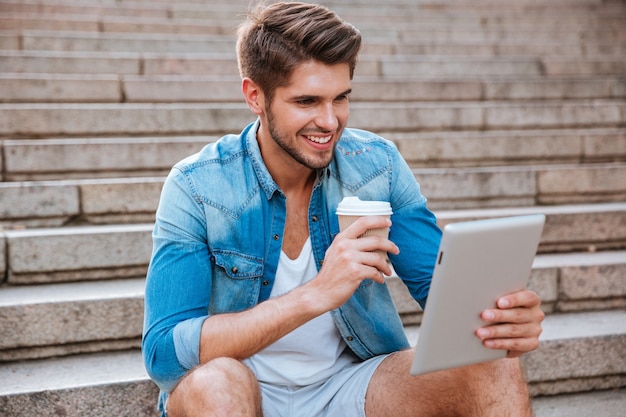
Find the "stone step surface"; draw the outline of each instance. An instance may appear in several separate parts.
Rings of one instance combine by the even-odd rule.
[[[381,132],[382,136],[392,140],[413,168],[440,167],[475,167],[527,165],[550,166],[557,164],[583,164],[579,167],[583,169],[589,164],[622,162],[626,160],[626,128],[592,128],[588,129],[464,131],[402,132]],[[9,138],[0,143],[4,155],[2,179],[7,182],[27,179],[36,180],[78,177],[100,177],[145,176],[151,173],[166,174],[174,163],[199,150],[205,145],[217,140],[218,136],[180,136],[105,137],[91,137],[31,139]]]
[[[416,180],[421,184],[422,192],[429,198],[429,207],[434,210],[537,206],[560,204],[579,204],[621,202],[626,198],[626,162],[578,165],[564,164],[525,166],[471,167],[445,168],[417,168],[413,170]],[[145,167],[140,171],[125,171],[117,165],[112,168],[101,167],[103,173],[118,169],[118,175],[143,175],[154,173],[160,175],[110,178],[74,179],[69,177],[90,176],[99,172],[74,169],[70,166],[59,166],[59,171],[44,173],[14,173],[6,179],[27,178],[33,181],[0,182],[0,226],[5,228],[57,226],[82,223],[103,224],[153,221],[165,175],[169,168]],[[63,148],[76,158],[90,154]],[[98,157],[84,159],[95,165],[88,169],[97,168]],[[61,180],[32,180],[38,178],[55,177],[55,172]],[[54,158],[58,154],[50,152],[42,154]],[[25,155],[42,155],[39,151]],[[68,174],[62,175],[64,168]],[[55,159],[39,158],[51,161]]]
[[[63,282],[36,285],[37,281],[9,281],[11,285],[0,287],[0,336],[0,361],[21,360],[106,350],[115,350],[138,347],[142,329],[144,274],[138,274],[134,277],[88,281],[92,278],[86,270],[84,278],[77,282]],[[544,312],[550,314],[591,311],[609,311],[626,307],[626,251],[593,253],[576,253],[564,255],[537,255],[530,278],[529,288],[539,294],[542,299]],[[396,276],[388,279],[396,304],[405,324],[411,326],[421,322],[421,310]]]
[[[6,287],[0,289],[0,315],[2,323],[0,330],[0,362],[14,360],[59,356],[77,353],[139,348],[143,321],[143,300],[144,278],[119,280],[104,280],[92,282],[80,282],[50,285]]]
[[[540,164],[576,162],[614,162],[622,160],[626,155],[626,130],[619,128],[614,129],[578,129],[530,130],[470,131],[416,132],[405,133],[401,132],[382,132],[382,135],[394,141],[403,155],[412,166],[484,166],[504,164],[510,165],[523,164],[530,165],[534,163]]]
[[[223,53],[232,53],[236,39],[231,34],[226,35],[152,34],[87,32],[52,30],[17,30],[0,33],[0,38],[5,38],[6,46],[2,49],[30,51],[91,51],[114,52],[189,53],[205,53],[209,51]],[[381,36],[375,35],[369,38],[361,51],[365,55],[428,55],[503,56],[530,56],[553,57],[557,56],[580,57],[600,56],[619,58],[626,49],[626,42],[609,42],[603,39],[578,39],[566,41],[555,39],[533,40],[525,42],[520,40],[502,40],[489,42],[465,39],[456,41],[426,41],[418,38],[398,39],[392,42]],[[601,23],[606,28],[626,24],[626,16],[616,22],[608,20]],[[562,30],[576,30],[582,25],[590,23],[577,22]],[[520,18],[500,24],[510,30]],[[433,18],[418,23],[423,27],[433,26]],[[470,26],[467,30],[479,30]],[[462,21],[453,24],[465,25]],[[533,22],[522,22],[527,25]],[[446,22],[434,24],[450,24]],[[482,20],[488,22],[487,18]]]
[[[25,362],[12,362],[0,364],[0,375],[5,382],[0,389],[0,405],[9,415],[36,416],[52,416],[62,414],[68,416],[87,416],[118,415],[122,416],[153,415],[158,390],[148,379],[142,364],[140,353],[134,349],[125,351],[90,354]],[[534,358],[525,362],[532,379],[533,395],[539,396],[541,378],[564,377],[575,380],[579,384],[593,384],[596,377],[609,374],[614,379],[623,379],[626,372],[626,362],[624,358],[626,313],[622,311],[610,311],[598,313],[582,313],[546,317],[543,341]],[[612,410],[626,403],[623,390],[565,397],[568,401],[575,401],[582,406],[576,415],[587,415],[597,417],[614,417]],[[572,414],[553,414],[562,409],[563,397],[535,397],[535,407],[538,417],[547,417]],[[569,348],[571,362],[559,365],[559,375],[548,375],[541,369],[556,359],[554,352],[558,347]],[[415,341],[418,327],[407,327],[407,334],[410,340]],[[602,407],[596,402],[596,398],[609,402]],[[609,385],[610,378],[604,378],[605,385]],[[614,359],[611,366],[607,367],[609,359]],[[589,414],[593,409],[598,413]],[[609,343],[611,339],[619,343]]]
[[[391,55],[361,55],[356,76],[437,78],[446,77],[512,76],[523,77],[543,75],[547,76],[608,75],[623,76],[626,67],[621,56],[608,56],[600,55],[593,57],[565,56],[548,57],[532,56],[469,56],[453,55],[445,56]],[[238,73],[234,52],[173,53],[74,51],[34,51],[4,50],[0,53],[0,73],[48,73],[146,75],[216,75],[231,76]]]
[[[613,8],[614,16],[599,15],[586,19],[582,15],[586,10],[566,9],[565,15],[573,17],[584,24],[573,25],[566,19],[559,25],[541,24],[541,20],[531,25],[533,14],[541,13],[554,19],[561,10],[535,10],[525,14],[520,10],[515,13],[499,11],[492,6],[490,11],[476,7],[456,10],[457,14],[463,12],[468,15],[454,21],[448,19],[428,20],[428,12],[420,15],[418,6],[395,11],[370,6],[356,12],[352,9],[333,8],[350,22],[359,22],[359,28],[367,35],[377,34],[397,35],[421,34],[422,38],[434,35],[438,40],[470,31],[483,39],[497,39],[497,29],[507,28],[496,18],[490,26],[478,24],[483,17],[516,16],[518,21],[511,19],[507,22],[513,30],[499,31],[502,39],[528,38],[533,39],[553,39],[555,35],[563,39],[580,39],[582,34],[597,37],[601,35],[605,38],[623,39],[624,32],[618,24],[624,17],[624,6],[616,3]],[[35,29],[75,31],[151,33],[196,34],[230,34],[239,21],[241,12],[248,5],[240,3],[237,7],[219,10],[207,7],[191,7],[186,10],[139,10],[133,11],[120,8],[117,16],[104,10],[99,11],[76,7],[64,10],[46,10],[42,12],[30,10],[24,5],[3,4],[0,20],[5,30],[31,30]],[[391,27],[384,32],[377,23],[382,15]],[[603,21],[614,22],[608,28],[602,25]],[[468,25],[458,24],[460,20]]]
[[[542,3],[535,1],[517,1],[502,8],[499,2],[480,2],[481,8],[469,8],[467,3],[417,1],[390,2],[375,4],[368,0],[359,2],[351,1],[349,5],[340,1],[321,1],[342,15],[350,12],[353,18],[361,20],[367,17],[374,17],[381,14],[398,18],[409,16],[416,19],[433,16],[446,21],[453,17],[457,20],[470,21],[472,17],[499,14],[517,14],[522,7],[526,12],[533,13],[539,10],[564,12],[578,16],[579,20],[585,22],[597,17],[597,15],[585,16],[582,12],[591,7],[606,6],[606,2],[596,1],[574,1]],[[147,1],[119,2],[114,6],[98,1],[49,1],[44,3],[32,1],[17,2],[14,0],[2,2],[0,11],[13,12],[80,14],[104,16],[141,16],[166,18],[170,17],[207,18],[224,18],[242,10],[248,5],[245,1],[214,1],[210,6],[200,1],[166,2],[155,3]],[[468,12],[461,16],[453,16],[432,12],[435,7]],[[350,7],[358,3],[358,8]],[[616,6],[620,3],[614,2]]]
[[[132,277],[144,274],[150,257],[152,222],[143,224],[84,226],[8,230],[0,233],[0,254],[4,255],[2,265],[8,283],[69,281],[95,279]],[[624,217],[626,202],[589,205],[561,205],[546,207],[526,207],[471,210],[435,211],[442,226],[448,223],[498,217],[542,213],[546,215],[546,222],[539,248],[539,253],[583,251],[618,250],[626,248],[626,223]]]
[[[527,27],[549,29],[548,21],[552,21],[556,29],[578,23],[573,28],[579,31],[589,27],[603,28],[602,22],[619,20],[625,9],[619,1],[600,5],[551,5],[530,5],[516,2],[500,8],[498,3],[489,5],[477,4],[473,7],[459,4],[437,5],[412,3],[399,6],[387,3],[376,5],[366,1],[354,8],[354,2],[347,3],[322,1],[349,21],[359,22],[361,27],[376,24],[376,19],[383,16],[391,27],[395,23],[412,23],[436,25],[455,30],[466,26],[483,29],[494,26],[511,25],[514,30]],[[13,22],[12,27],[28,27],[28,21],[43,17],[58,19],[67,16],[82,22],[99,22],[105,30],[129,30],[121,25],[131,18],[137,18],[142,24],[135,32],[145,30],[144,26],[153,29],[159,25],[167,27],[169,31],[181,32],[198,31],[198,22],[236,25],[240,13],[249,5],[245,2],[233,2],[228,5],[207,4],[186,2],[172,3],[133,2],[127,5],[123,4],[113,5],[71,2],[19,2],[13,1],[2,1],[0,9],[6,16],[22,22]],[[565,19],[556,20],[560,13]]]
[[[122,135],[177,135],[202,134],[213,135],[240,131],[241,127],[253,121],[254,117],[245,104],[237,103],[165,103],[161,104],[145,103],[87,103],[81,104],[15,103],[11,104],[0,104],[0,137],[19,136],[39,137],[46,136]],[[351,125],[374,131],[391,131],[482,130],[526,129],[616,128],[626,124],[626,100],[572,100],[567,102],[549,101],[500,102],[388,102],[383,105],[373,102],[360,102],[351,104]]]
[[[57,102],[122,102],[173,103],[196,102],[242,102],[241,81],[239,77],[194,76],[174,75],[154,76],[25,73],[0,73],[0,102],[52,103]],[[371,77],[357,77],[352,84],[354,90],[350,97],[353,102],[366,101],[421,101],[538,100],[615,99],[626,98],[626,77],[562,78],[543,78],[539,77],[486,79],[468,77],[464,79],[447,79],[406,80]]]
[[[569,417],[573,416],[580,417],[616,417],[621,415],[626,407],[626,389],[618,389],[592,392],[579,394],[575,394],[533,398],[533,408],[537,417]]]
[[[98,417],[109,415],[132,417],[141,416],[157,416],[156,407],[159,389],[148,379],[139,350],[126,351],[101,353],[48,359],[44,360],[0,364],[0,373],[5,381],[13,381],[9,384],[2,384],[0,391],[0,407],[7,416],[33,417],[37,416]]]

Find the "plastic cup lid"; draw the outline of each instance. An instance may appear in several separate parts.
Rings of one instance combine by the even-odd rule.
[[[355,196],[350,197],[345,197],[338,205],[336,213],[339,215],[392,215],[392,210],[389,202],[383,201],[367,201],[361,200]]]

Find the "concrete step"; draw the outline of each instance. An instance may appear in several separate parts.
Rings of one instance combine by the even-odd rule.
[[[50,103],[57,102],[122,102],[124,98],[120,83],[119,75],[104,75],[92,74],[88,75],[76,74],[45,74],[41,73],[31,74],[11,74],[5,73],[0,75],[0,102],[46,102]]]
[[[12,104],[0,104],[0,137],[38,137],[99,135],[215,135],[239,131],[242,127],[255,119],[244,103],[171,103],[155,104],[130,103],[66,104],[32,103],[26,104],[16,103]],[[358,102],[351,105],[350,125],[377,132],[409,132],[447,130],[559,129],[586,128],[616,128],[626,124],[626,100],[611,100],[531,101],[513,102],[387,102],[383,105],[375,102]]]
[[[30,152],[23,150],[19,155],[12,146],[5,146],[5,154],[14,157],[5,163],[9,180],[30,179],[26,181],[0,183],[1,196],[0,224],[9,227],[20,225],[31,227],[56,226],[64,223],[84,221],[92,223],[125,223],[141,221],[152,221],[164,177],[176,160],[203,146],[204,142],[189,141],[186,145],[197,149],[185,149],[181,146],[171,148],[156,141],[149,144],[136,143],[69,146],[65,143],[50,143]],[[624,182],[626,166],[624,162],[591,164],[556,164],[552,165],[437,168],[415,168],[414,173],[433,209],[477,208],[623,201],[626,193]],[[32,167],[27,161],[53,161],[57,164]],[[12,170],[21,160],[26,161],[19,172]],[[136,155],[143,155],[142,165],[133,163]],[[73,155],[69,164],[62,155]],[[115,159],[116,155],[129,155],[129,157]],[[157,161],[161,155],[165,155],[165,161]],[[103,177],[88,180],[82,177]],[[156,147],[158,152],[148,152]]]
[[[124,417],[149,416],[157,417],[156,407],[159,389],[148,379],[139,350],[120,351],[23,362],[0,364],[0,374],[10,384],[2,384],[0,391],[0,407],[7,416],[38,417],[55,417],[61,415],[68,417],[98,417],[109,415]]]
[[[625,308],[626,286],[626,252],[622,251],[572,253],[566,254],[545,254],[537,256],[534,262],[530,285],[541,295],[547,312],[589,311],[616,308]],[[550,297],[550,289],[554,290],[554,296]]]
[[[235,38],[231,35],[213,35],[116,33],[65,31],[22,30],[2,33],[0,37],[5,37],[7,44],[0,49],[31,51],[75,51],[178,53],[205,53],[209,51],[217,53],[229,53],[234,50]],[[435,42],[414,38],[390,40],[384,37],[369,36],[361,52],[365,55],[442,55],[499,56],[537,56],[546,57],[565,56],[572,57],[601,56],[619,58],[626,49],[626,42],[619,42],[601,39],[583,39],[566,41],[550,39],[539,42],[534,40],[526,41],[519,40],[499,41],[461,40],[453,42]],[[512,30],[513,22],[508,22],[505,29]],[[626,25],[626,16],[618,23]],[[423,26],[429,26],[428,21],[418,23]],[[543,24],[555,24],[552,20]],[[445,22],[438,25],[450,24]]]
[[[0,364],[0,375],[5,383],[0,390],[0,405],[9,415],[36,416],[53,416],[62,412],[67,416],[85,416],[118,415],[122,416],[153,415],[158,390],[147,378],[139,351],[129,351],[76,355],[68,357]],[[606,389],[623,386],[626,372],[625,354],[626,316],[622,310],[597,313],[583,313],[560,316],[548,316],[544,323],[543,342],[539,349],[525,358],[534,395],[540,395],[539,383],[553,384],[551,377],[568,378],[557,381],[575,380],[580,390],[584,390],[596,381],[601,380]],[[574,401],[581,406],[576,409],[576,416],[613,417],[612,410],[617,409],[626,402],[622,390],[609,393],[580,394],[566,397],[542,397],[533,399],[538,417],[549,417],[572,414],[555,414],[554,407],[565,401]],[[543,369],[559,364],[559,375],[546,374]],[[415,341],[417,327],[410,327],[406,329],[410,340]],[[573,389],[573,385],[554,384],[558,387]],[[600,408],[597,399],[609,401]],[[557,345],[563,345],[564,349],[556,349]]]
[[[594,129],[535,130],[479,131],[445,131],[405,133],[399,132],[382,132],[383,136],[393,141],[409,164],[415,168],[434,168],[508,166],[567,164],[588,164],[626,161],[626,129]],[[54,137],[46,139],[7,139],[0,143],[4,155],[2,180],[8,181],[83,178],[88,177],[161,176],[166,174],[174,163],[216,140],[218,136],[145,136],[141,137],[112,137],[100,138],[88,137],[68,138]]]
[[[37,15],[72,15],[105,16],[146,17],[167,19],[171,14],[174,4],[171,2],[124,2],[110,3],[104,2],[93,2],[61,1],[57,0],[37,1],[28,0],[20,1],[3,1],[0,4],[0,12],[5,13],[27,13]]]
[[[134,1],[130,4],[119,3],[114,5],[98,2],[54,1],[40,2],[26,1],[22,2],[10,1],[3,1],[0,7],[0,11],[8,13],[12,12],[42,14],[77,14],[104,16],[133,16],[171,18],[220,19],[232,17],[232,12],[244,10],[247,5],[245,1],[222,4],[214,2],[209,6],[200,2],[169,2],[158,3]],[[369,1],[357,2],[359,7],[355,10],[355,1],[348,2],[322,1],[328,6],[353,20],[361,21],[383,15],[399,19],[408,17],[426,21],[432,15],[441,17],[442,13],[436,14],[432,12],[436,3],[426,2],[405,2],[401,3],[387,2],[382,4]],[[596,9],[607,5],[599,2],[536,3],[518,1],[505,7],[499,7],[499,2],[492,3],[473,2],[474,5],[484,6],[489,5],[488,9],[484,8],[477,12],[477,8],[468,9],[466,5],[459,5],[461,11],[468,11],[467,16],[455,19],[453,23],[464,22],[480,24],[476,16],[487,17],[495,14],[499,15],[510,14],[521,7],[525,7],[525,11],[551,13],[561,11],[578,16],[577,22],[589,22],[581,12],[591,7]],[[448,3],[444,6],[448,9],[445,17],[449,20],[456,4]],[[520,23],[517,19],[506,23]],[[443,8],[443,3],[437,6]],[[576,14],[577,9],[582,9]]]
[[[430,207],[436,210],[445,209],[500,207],[513,207],[539,205],[568,204],[616,201],[626,201],[626,164],[596,164],[587,166],[573,165],[461,168],[424,168],[412,170],[424,194],[429,200]]]
[[[238,76],[199,76],[171,75],[157,76],[61,74],[29,73],[0,73],[0,102],[48,102],[147,102],[156,103],[171,102],[175,103],[194,102],[242,102],[241,81]],[[626,77],[599,76],[584,78],[549,78],[537,77],[488,79],[468,76],[464,79],[443,79],[407,80],[372,77],[357,77],[353,82],[353,92],[350,97],[353,102],[366,101],[465,101],[496,100],[500,101],[519,100],[626,99]]]
[[[580,75],[609,75],[622,76],[625,72],[624,62],[621,56],[591,56],[587,57],[571,56],[544,57],[536,56],[463,56],[457,55],[435,56],[399,55],[361,55],[356,73],[357,76],[426,78],[439,79],[448,77],[455,78],[494,76],[511,76],[524,77],[544,75],[554,76],[561,75],[573,76]],[[0,71],[6,73],[118,74],[123,75],[217,75],[232,76],[238,74],[235,53],[233,49],[227,52],[175,53],[123,52],[75,51],[28,51],[10,50],[0,51]]]
[[[540,339],[541,347],[525,356],[523,360],[528,372],[532,395],[551,395],[569,392],[577,392],[626,386],[626,373],[624,372],[626,364],[626,313],[623,309],[605,312],[594,312],[571,314],[560,314],[549,316]]]
[[[27,30],[21,32],[21,50],[28,51],[83,51],[176,53],[204,53],[209,52],[229,53],[234,50],[236,41],[233,34],[223,35],[173,35],[130,33],[121,33],[42,31]]]
[[[533,409],[537,417],[569,417],[573,416],[582,417],[616,417],[621,415],[626,407],[626,389],[622,388],[618,389],[566,395],[537,397],[533,399]]]
[[[0,314],[2,324],[0,328],[0,362],[5,361],[60,356],[76,353],[109,351],[133,348],[139,348],[143,321],[143,301],[144,281],[143,277],[134,279],[110,280],[31,286],[5,287],[0,289]]]
[[[0,228],[14,229],[22,227],[56,227],[68,224],[129,224],[150,222],[154,221],[154,216],[163,183],[164,176],[146,177],[113,179],[42,181],[18,183],[0,183]]]
[[[68,138],[29,140],[5,140],[2,145],[6,159],[4,165],[5,180],[29,179],[67,179],[74,178],[143,176],[143,177],[167,175],[173,164],[187,156],[199,151],[207,144],[216,140],[215,136],[208,137],[196,136],[179,136],[175,137],[152,137],[84,138]],[[24,162],[27,166],[19,167]]]
[[[84,271],[80,282],[37,284],[30,281],[13,281],[0,289],[0,333],[2,337],[0,344],[0,361],[28,359],[97,351],[125,349],[138,346],[143,315],[143,278],[130,278],[90,281],[89,271]],[[578,312],[592,310],[608,310],[626,307],[626,282],[623,277],[626,270],[626,251],[616,252],[578,253],[561,255],[537,255],[530,279],[529,287],[541,296],[545,313]],[[388,280],[400,314],[407,325],[418,324],[421,320],[420,309],[397,278],[393,277]],[[105,246],[102,252],[109,253],[109,249]],[[39,317],[48,317],[43,322]]]
[[[141,276],[145,273],[151,253],[151,223],[129,225],[72,226],[39,229],[7,230],[0,234],[0,266],[8,284],[20,284],[122,278]],[[583,251],[620,250],[626,248],[626,225],[624,218],[626,203],[604,203],[606,204],[508,208],[473,210],[436,211],[441,225],[457,221],[535,213],[545,213],[547,218],[539,249],[539,253]]]
[[[152,249],[151,234],[153,224],[141,224],[94,226],[83,226],[5,231],[0,245],[7,251],[4,265],[8,283],[38,283],[72,281],[82,281],[121,278],[130,278],[145,275]]]
[[[383,132],[382,135],[394,141],[405,159],[413,166],[418,167],[484,166],[501,165],[536,164],[586,162],[611,162],[623,160],[626,155],[626,129],[560,129],[558,130],[535,130],[475,131],[415,132],[416,133]]]
[[[123,349],[138,346],[143,316],[143,278],[128,278],[90,281],[89,271],[84,271],[80,282],[37,284],[36,282],[13,280],[0,289],[0,333],[3,337],[0,343],[0,361],[29,359],[86,352]],[[529,287],[541,296],[545,313],[578,312],[592,310],[608,310],[626,307],[626,282],[623,277],[626,270],[626,251],[583,253],[560,255],[537,255],[530,279]],[[395,302],[406,325],[420,324],[421,310],[398,279],[394,277],[388,279]],[[108,247],[103,247],[104,256],[110,255]],[[43,322],[39,317],[48,317]]]
[[[415,176],[429,200],[429,206],[435,210],[537,206],[560,204],[580,204],[618,202],[626,200],[626,162],[607,164],[520,166],[440,168],[426,168],[414,169]],[[116,165],[109,169],[101,167],[102,171],[94,174],[108,177],[97,179],[69,179],[72,175],[77,177],[88,172],[75,171],[64,175],[62,169],[72,170],[75,165],[57,167],[59,180],[8,182],[0,183],[0,225],[7,228],[26,227],[52,227],[61,225],[86,223],[99,224],[149,222],[153,221],[167,167],[157,176],[145,176],[148,170],[131,172],[138,177],[111,178],[113,169],[118,169],[123,161],[118,160]],[[53,160],[35,158],[43,153],[33,152],[25,155],[34,160]],[[90,156],[78,148],[72,155]],[[98,165],[98,158],[84,159]],[[157,158],[162,152],[156,152],[149,157]],[[130,173],[119,170],[116,174],[123,175]],[[42,155],[54,157],[54,152]],[[124,151],[125,147],[118,147],[118,152]]]
[[[616,23],[607,28],[601,25],[581,25],[565,27],[554,25],[527,25],[510,24],[511,30],[502,30],[505,26],[477,26],[469,27],[451,24],[420,24],[420,18],[415,18],[418,8],[397,13],[373,12],[350,13],[337,10],[343,18],[356,25],[367,36],[383,36],[389,39],[419,38],[425,40],[470,40],[495,41],[499,37],[503,40],[526,39],[560,39],[564,41],[578,40],[582,38],[624,40],[625,31]],[[87,31],[111,33],[122,33],[126,32],[141,33],[196,34],[231,34],[241,19],[241,15],[248,6],[243,5],[223,12],[216,16],[214,11],[206,13],[207,8],[172,12],[175,16],[162,17],[142,16],[140,11],[137,16],[122,16],[70,13],[33,13],[8,10],[0,16],[0,25],[6,30],[50,30]],[[532,17],[517,14],[518,21],[527,22],[532,21]],[[624,8],[615,8],[615,12],[624,17]],[[381,30],[381,18],[390,29]]]

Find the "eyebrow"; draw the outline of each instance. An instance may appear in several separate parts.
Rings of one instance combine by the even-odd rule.
[[[296,101],[308,99],[308,100],[313,99],[313,100],[317,100],[321,98],[321,96],[311,95],[302,95],[298,96],[294,96],[291,100]],[[339,94],[336,97],[344,96],[349,95],[352,91],[352,89],[350,88]]]

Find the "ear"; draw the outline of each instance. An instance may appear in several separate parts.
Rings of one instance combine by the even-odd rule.
[[[251,111],[257,116],[263,113],[265,108],[264,95],[260,87],[249,78],[245,77],[242,81],[242,91],[247,104]]]

